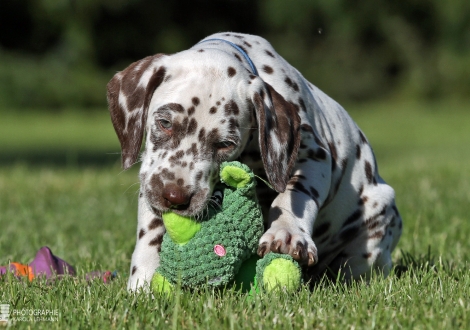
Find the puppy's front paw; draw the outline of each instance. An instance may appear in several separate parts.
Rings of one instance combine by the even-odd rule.
[[[284,227],[270,228],[260,239],[257,253],[261,257],[272,251],[278,253],[289,254],[302,265],[312,266],[318,262],[318,255],[316,246],[309,236],[298,229],[293,229],[286,226]]]

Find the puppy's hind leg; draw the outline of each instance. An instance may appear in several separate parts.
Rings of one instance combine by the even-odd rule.
[[[379,201],[370,200],[371,210],[366,211],[367,216],[365,217],[361,226],[363,229],[357,237],[345,247],[341,253],[332,261],[329,267],[332,269],[340,270],[346,280],[364,278],[368,279],[372,271],[380,273],[387,277],[393,267],[391,255],[401,235],[402,229],[402,221],[395,204],[394,200],[384,206],[379,207]],[[370,212],[375,210],[375,213]]]

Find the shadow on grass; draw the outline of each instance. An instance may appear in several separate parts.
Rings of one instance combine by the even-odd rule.
[[[396,276],[400,278],[406,273],[411,272],[411,273],[424,271],[425,273],[434,272],[434,273],[445,272],[449,274],[453,273],[458,266],[452,261],[446,260],[442,260],[442,258],[436,258],[431,252],[431,247],[429,246],[426,254],[416,255],[401,250],[401,257],[394,266],[394,272]]]
[[[0,166],[7,166],[21,163],[25,163],[29,165],[43,165],[65,167],[79,167],[83,166],[106,167],[114,165],[120,166],[120,153],[111,153],[107,151],[103,151],[95,150],[91,151],[81,150],[51,149],[37,149],[35,150],[5,151],[0,151]]]

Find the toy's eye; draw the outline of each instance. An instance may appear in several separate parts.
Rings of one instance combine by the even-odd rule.
[[[227,150],[227,151],[233,149],[235,147],[235,143],[230,141],[220,141],[215,144],[216,148],[222,151]]]
[[[218,205],[221,205],[223,201],[223,192],[219,190],[215,190],[212,195],[211,198],[211,200],[215,201]]]
[[[172,127],[172,123],[170,121],[163,119],[159,119],[158,122],[161,127],[166,130],[170,130]]]

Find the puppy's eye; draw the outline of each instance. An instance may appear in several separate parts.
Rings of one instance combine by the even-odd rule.
[[[161,120],[158,120],[159,125],[163,128],[167,130],[171,129],[172,127],[172,123],[170,121],[163,119],[159,119]]]
[[[219,141],[221,142],[217,142],[215,146],[216,146],[217,149],[222,150],[229,150],[234,148],[235,147],[235,143],[230,141]]]

